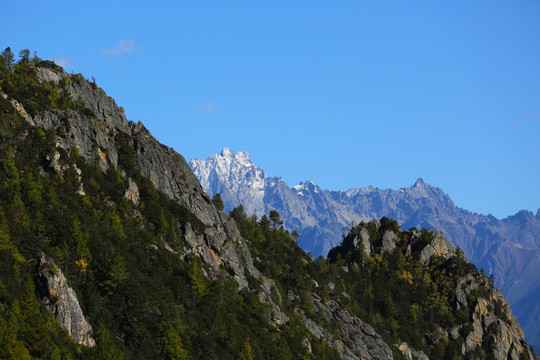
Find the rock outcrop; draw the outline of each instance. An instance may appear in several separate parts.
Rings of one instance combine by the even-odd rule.
[[[378,221],[373,221],[369,224],[362,224],[352,230],[339,247],[332,249],[329,254],[329,259],[345,259],[359,262],[361,267],[364,261],[377,261],[372,257],[367,259],[354,253],[364,252],[364,240],[368,242],[367,247],[376,256],[394,252],[398,248],[405,254],[409,255],[425,268],[429,267],[435,257],[438,262],[451,261],[449,266],[460,266],[462,270],[467,268],[467,273],[456,280],[453,292],[448,299],[448,305],[468,315],[466,321],[457,327],[445,330],[441,327],[435,332],[427,335],[435,346],[440,342],[452,339],[464,338],[460,354],[466,358],[476,359],[482,356],[488,356],[495,359],[511,359],[534,358],[528,348],[523,331],[500,290],[494,287],[493,280],[470,264],[463,258],[454,259],[464,254],[456,251],[442,233],[431,230],[420,230],[413,229],[397,234],[393,231],[383,228]],[[406,342],[396,345],[407,358],[429,359],[424,352],[413,349]],[[367,230],[368,226],[376,229],[379,235],[377,238],[369,238]],[[344,319],[334,312],[333,318]]]
[[[442,232],[436,232],[432,241],[423,248],[420,254],[420,261],[425,262],[429,261],[432,256],[441,256],[447,259],[456,253],[454,248],[449,241],[445,239]]]
[[[368,257],[371,256],[371,246],[369,240],[369,234],[367,230],[368,229],[362,228],[359,233],[355,236],[353,240],[353,245],[358,252],[359,246],[362,246],[365,252]]]
[[[394,232],[390,230],[386,230],[382,238],[382,246],[380,251],[383,252],[391,252],[395,249],[396,245],[397,236]]]
[[[315,301],[315,308],[322,312],[326,321],[332,321],[337,323],[338,331],[348,346],[346,346],[340,341],[336,341],[336,346],[340,349],[344,359],[350,360],[357,359],[393,359],[392,351],[389,347],[375,331],[372,327],[351,314],[345,309],[341,308],[337,302],[331,300],[327,302]]]
[[[422,351],[418,351],[411,348],[409,346],[406,342],[402,342],[399,346],[399,350],[404,354],[407,359],[408,360],[412,360],[416,359],[421,360],[429,360],[429,357]]]
[[[512,314],[511,310],[500,290],[493,287],[490,280],[484,275],[474,276],[469,274],[458,281],[456,292],[456,298],[458,306],[474,306],[474,311],[472,317],[472,327],[466,336],[462,351],[463,355],[470,351],[474,351],[475,348],[481,346],[483,342],[487,341],[491,342],[495,359],[512,359],[518,360],[524,351],[528,353],[529,351],[525,342],[525,336],[517,320]],[[471,295],[480,288],[486,290],[479,292],[482,295],[473,301]],[[529,354],[531,359],[533,354]]]
[[[351,315],[347,310],[342,308],[337,302],[332,300],[325,302],[316,294],[312,294],[313,298],[312,305],[316,313],[320,313],[326,321],[334,323],[336,330],[339,334],[340,338],[336,338],[324,328],[306,316],[302,309],[295,309],[296,314],[302,318],[308,331],[317,338],[324,340],[339,350],[344,360],[352,360],[367,359],[365,360],[393,359],[393,354],[391,349],[382,339],[370,325]]]
[[[39,259],[37,280],[38,284],[37,289],[41,299],[41,304],[54,315],[62,327],[67,330],[70,336],[79,344],[89,347],[95,346],[95,341],[92,336],[92,327],[87,321],[81,309],[76,295],[73,289],[68,285],[65,277],[60,269],[52,259],[42,254]]]

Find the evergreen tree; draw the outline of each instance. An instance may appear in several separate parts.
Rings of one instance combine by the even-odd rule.
[[[3,57],[8,68],[11,68],[13,65],[15,61],[15,58],[13,53],[12,52],[10,47],[7,47],[2,53],[2,57]]]
[[[270,220],[267,215],[263,215],[260,220],[259,222],[260,226],[263,231],[267,231],[270,230],[271,221]]]
[[[297,230],[293,230],[292,234],[291,235],[291,236],[295,242],[299,242],[298,241],[300,237],[300,235]]]
[[[168,359],[173,360],[185,360],[189,359],[188,353],[185,349],[182,342],[179,332],[182,326],[179,320],[177,320],[177,323],[168,327],[166,333],[164,340],[166,350]]]
[[[281,221],[280,216],[278,212],[274,210],[270,211],[269,217],[272,224],[273,229],[276,230],[278,227],[279,226],[283,224],[283,221]]]
[[[20,62],[19,60],[20,64],[25,65],[29,64],[30,60],[30,50],[28,49],[24,49],[19,52]]]
[[[251,346],[249,337],[248,337],[245,342],[242,350],[239,357],[240,360],[252,360],[254,359],[253,352]]]
[[[224,207],[224,204],[222,199],[220,193],[216,193],[212,199],[212,201],[215,206],[218,210],[223,211]]]

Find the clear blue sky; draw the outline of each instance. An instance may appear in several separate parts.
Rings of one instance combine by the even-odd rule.
[[[87,78],[95,77],[98,84],[124,108],[129,119],[143,122],[158,139],[187,157],[204,159],[225,147],[250,153],[256,164],[272,176],[282,176],[290,186],[311,179],[324,188],[338,190],[371,185],[381,188],[409,187],[419,177],[447,192],[459,207],[503,218],[524,208],[535,212],[540,206],[540,2],[536,1],[256,1],[52,1],[7,1],[2,7],[1,50],[10,45],[15,52],[27,48],[64,66],[70,72],[80,72]]]

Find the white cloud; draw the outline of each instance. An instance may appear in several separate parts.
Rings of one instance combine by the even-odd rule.
[[[221,112],[221,109],[214,103],[208,102],[204,105],[200,106],[197,108],[198,112],[203,113],[216,113]]]
[[[107,56],[114,57],[119,56],[123,54],[126,54],[140,52],[146,50],[142,46],[135,44],[134,39],[123,39],[118,41],[115,47],[101,49],[100,53]]]

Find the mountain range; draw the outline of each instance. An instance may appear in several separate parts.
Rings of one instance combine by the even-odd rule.
[[[342,191],[323,190],[312,181],[306,181],[290,188],[281,177],[270,177],[254,164],[247,152],[234,152],[226,148],[219,154],[212,155],[206,160],[192,159],[189,164],[206,192],[211,195],[221,193],[226,212],[241,204],[249,214],[264,214],[275,209],[280,215],[287,229],[299,231],[299,245],[314,256],[326,255],[330,249],[340,244],[346,231],[354,224],[385,216],[395,219],[405,228],[428,228],[442,231],[451,243],[462,248],[469,259],[485,272],[494,276],[496,285],[502,290],[518,317],[530,342],[540,348],[540,279],[537,275],[540,271],[540,208],[536,215],[525,210],[501,220],[489,215],[474,213],[458,207],[444,191],[428,184],[420,178],[410,187],[396,190],[380,189],[370,186]]]

